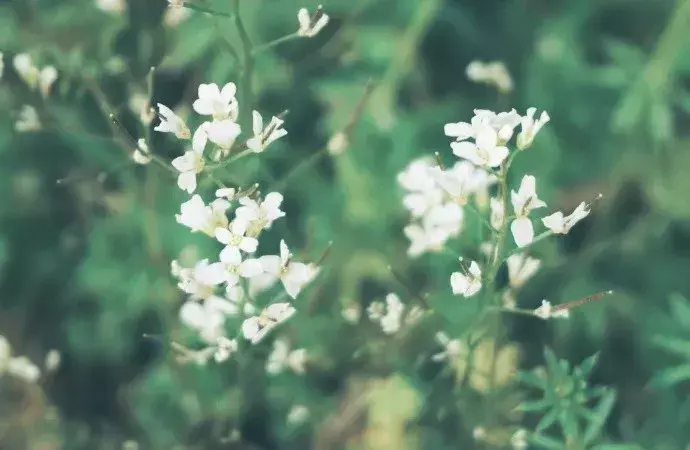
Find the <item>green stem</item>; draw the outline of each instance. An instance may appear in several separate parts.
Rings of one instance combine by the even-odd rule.
[[[215,164],[206,165],[206,168],[210,170],[210,171],[225,167],[245,157],[254,153],[251,149],[245,149],[233,157],[224,160]]]
[[[243,129],[251,129],[252,123],[252,115],[251,115],[253,100],[252,83],[252,79],[254,64],[253,51],[253,47],[252,43],[240,14],[240,0],[232,0],[232,4],[234,20],[240,39],[242,46],[243,59],[244,66],[242,72],[242,84],[240,108],[240,114],[241,118],[240,123]]]
[[[532,242],[522,247],[518,247],[507,253],[507,254],[503,260],[504,260],[513,255],[524,252],[533,246],[542,241],[550,237],[555,234],[550,230],[548,230],[541,233],[534,238]]]
[[[234,15],[223,12],[213,10],[193,3],[185,2],[183,7],[199,12],[206,13],[211,15],[232,18]]]
[[[252,54],[256,54],[270,49],[275,47],[283,43],[291,41],[296,39],[300,37],[297,33],[292,33],[287,35],[260,45],[256,47],[252,50]]]

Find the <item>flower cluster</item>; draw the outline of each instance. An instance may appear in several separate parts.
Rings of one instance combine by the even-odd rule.
[[[460,259],[460,270],[451,273],[450,283],[453,294],[471,298],[482,290],[484,272],[493,272],[504,257],[503,238],[509,232],[518,249],[527,247],[535,241],[534,211],[546,208],[546,203],[538,197],[536,177],[529,174],[522,176],[518,188],[510,190],[508,172],[514,156],[531,146],[537,134],[551,118],[545,111],[535,120],[536,108],[529,108],[523,116],[514,109],[498,113],[488,110],[476,110],[470,122],[447,123],[444,128],[445,134],[453,140],[450,144],[453,154],[459,158],[449,169],[427,157],[411,162],[397,178],[404,191],[403,204],[412,217],[412,223],[403,230],[410,240],[409,255],[415,257],[426,252],[440,251],[446,246],[449,239],[460,234],[463,228],[463,220],[468,211],[481,216],[482,222],[490,228],[491,240],[482,247],[487,257],[485,267],[479,262]],[[503,304],[507,307],[515,307],[515,292],[538,270],[540,262],[522,253],[513,252],[505,260],[508,266],[510,282],[503,296]],[[546,229],[539,238],[552,234],[564,234],[590,213],[590,205],[583,202],[569,216],[559,211],[542,218],[541,222]],[[545,318],[563,316],[559,310],[554,315],[547,305],[535,311],[535,315]],[[498,195],[489,196],[490,188],[499,183]],[[487,67],[474,65],[472,73],[486,71]],[[511,151],[510,142],[516,134],[515,149]]]
[[[173,260],[171,273],[178,279],[178,287],[189,296],[180,310],[181,321],[200,335],[216,351],[204,353],[208,357],[213,356],[218,362],[227,359],[238,347],[237,341],[226,336],[224,323],[229,316],[242,318],[241,334],[252,343],[258,342],[273,328],[293,315],[296,311],[290,302],[277,302],[260,309],[254,303],[257,295],[280,282],[289,298],[294,300],[305,285],[317,275],[319,269],[314,265],[296,261],[283,239],[276,255],[256,256],[259,240],[265,231],[270,229],[275,221],[286,215],[281,209],[283,197],[279,192],[271,192],[262,197],[255,186],[243,191],[228,187],[222,187],[216,190],[214,199],[207,204],[198,193],[182,203],[175,220],[195,233],[202,233],[215,240],[220,246],[217,261],[199,260],[191,267],[183,267]],[[184,120],[163,104],[157,105],[161,121],[154,129],[158,132],[170,133],[183,140],[192,140],[191,149],[172,161],[172,166],[179,172],[177,183],[181,189],[191,194],[197,190],[197,176],[208,169],[211,162],[221,161],[237,152],[235,141],[242,131],[237,121],[239,106],[235,97],[236,87],[232,82],[221,88],[215,84],[201,84],[193,108],[198,114],[210,117],[192,133]],[[253,153],[260,153],[272,142],[286,134],[282,127],[282,120],[275,117],[264,128],[261,114],[253,111],[253,136],[245,141],[243,150]],[[148,162],[152,158],[145,142],[140,142],[134,159],[141,163]],[[205,150],[212,143],[215,151],[210,162],[205,155]]]
[[[403,325],[411,325],[418,321],[422,316],[425,311],[420,307],[415,305],[407,309],[398,296],[393,293],[389,293],[385,298],[385,302],[375,301],[371,303],[367,309],[367,313],[370,320],[379,323],[384,334],[391,335],[397,333]]]
[[[58,77],[57,69],[51,65],[40,68],[35,64],[31,56],[26,53],[19,53],[13,57],[13,66],[20,79],[25,83],[30,90],[39,92],[43,98],[47,98],[50,94],[53,86]],[[19,132],[26,132],[37,131],[41,129],[41,124],[39,116],[35,108],[30,105],[23,105],[19,111],[15,125],[15,129]],[[3,68],[2,55],[0,52],[0,78],[2,75]]]
[[[9,342],[4,336],[0,336],[0,376],[6,374],[23,380],[29,383],[35,383],[39,378],[41,374],[39,367],[34,364],[30,359],[25,356],[12,356],[12,348]],[[60,357],[55,351],[51,351],[46,359],[46,366],[47,370],[54,370],[59,362],[55,362],[55,359]]]

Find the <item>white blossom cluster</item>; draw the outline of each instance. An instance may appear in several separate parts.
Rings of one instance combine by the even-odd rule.
[[[191,267],[183,267],[173,260],[171,272],[178,280],[178,287],[189,296],[180,311],[181,321],[194,330],[216,351],[204,353],[220,361],[227,359],[238,347],[237,341],[227,338],[225,331],[226,317],[242,317],[241,335],[253,343],[258,342],[275,326],[291,317],[296,311],[291,302],[277,302],[260,309],[254,303],[255,296],[280,282],[288,296],[294,300],[305,285],[317,275],[319,269],[314,265],[296,261],[283,239],[276,255],[255,255],[264,231],[269,230],[275,221],[286,215],[281,209],[283,197],[279,192],[271,192],[261,198],[255,187],[245,191],[224,187],[216,190],[214,199],[207,204],[198,193],[182,204],[175,220],[193,232],[200,232],[217,241],[221,248],[217,261],[199,260]],[[180,189],[191,194],[197,190],[197,176],[209,168],[209,164],[229,157],[238,150],[235,142],[242,131],[237,121],[239,106],[235,96],[237,87],[231,82],[220,88],[217,84],[201,84],[193,108],[198,114],[209,117],[192,133],[185,121],[164,105],[157,105],[161,121],[154,129],[160,132],[170,133],[183,140],[191,140],[191,148],[171,162],[179,173],[177,183]],[[261,153],[269,144],[288,133],[282,127],[283,120],[274,117],[265,127],[260,113],[253,111],[253,135],[244,142],[245,151]],[[143,141],[133,157],[144,163],[150,160],[150,154]],[[205,155],[205,149],[212,144],[214,152],[210,161]]]
[[[13,67],[19,77],[27,86],[30,90],[38,92],[43,98],[47,98],[50,94],[53,86],[58,77],[57,69],[53,66],[49,65],[39,68],[28,53],[19,53],[13,57]],[[17,132],[31,132],[40,130],[42,126],[38,113],[33,105],[24,104],[20,109],[14,127]],[[2,53],[0,53],[0,76],[1,78],[4,67],[2,60]]]
[[[532,218],[534,211],[548,206],[538,197],[535,176],[527,174],[523,176],[518,187],[507,192],[508,169],[514,156],[532,145],[535,137],[551,117],[545,112],[535,119],[536,108],[529,108],[524,116],[514,110],[498,113],[488,110],[476,110],[470,122],[447,123],[444,128],[445,134],[454,140],[450,144],[453,154],[460,159],[451,167],[445,168],[432,160],[424,158],[413,161],[397,178],[404,191],[403,205],[410,213],[413,222],[403,230],[410,241],[409,256],[415,257],[424,253],[443,250],[448,240],[461,232],[468,205],[490,226],[494,240],[509,230],[516,247],[521,248],[529,246],[535,239],[535,229]],[[515,292],[538,270],[540,262],[522,253],[515,253],[507,259],[510,281],[509,288],[504,295],[504,306],[515,307]],[[482,288],[484,268],[476,261],[470,261],[460,258],[460,270],[451,274],[450,283],[453,294],[469,297],[476,295]],[[540,219],[548,234],[566,234],[577,223],[590,213],[589,205],[583,202],[570,214],[555,212]],[[534,313],[540,318],[564,317],[568,311],[552,310],[548,301]],[[495,242],[489,242],[484,248],[488,261],[495,265]],[[489,188],[502,179],[503,185],[496,197],[489,197]],[[511,152],[510,143],[516,134],[515,147]]]
[[[36,383],[40,377],[41,372],[38,366],[33,363],[30,359],[25,356],[12,356],[12,348],[9,342],[4,336],[0,336],[0,376],[6,374],[20,379],[30,383]],[[49,364],[55,357],[51,356],[48,360]],[[54,365],[49,365],[48,368],[50,370],[54,369]]]
[[[412,325],[418,321],[424,313],[424,309],[416,305],[407,308],[402,302],[397,294],[389,293],[385,298],[385,302],[377,301],[372,302],[367,309],[367,314],[370,320],[379,324],[384,334],[391,335],[397,333],[401,329],[403,325]]]

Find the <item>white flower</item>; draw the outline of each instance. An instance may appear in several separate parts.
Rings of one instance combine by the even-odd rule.
[[[220,120],[230,118],[234,121],[237,117],[238,109],[238,105],[235,97],[237,90],[235,83],[229,82],[220,89],[218,85],[214,83],[206,84],[200,84],[198,91],[198,99],[194,101],[193,106],[194,111],[201,115],[209,115],[213,116],[214,120]]]
[[[58,73],[55,67],[51,66],[45,66],[40,72],[38,79],[38,84],[39,90],[45,99],[50,94],[53,83],[57,80]]]
[[[380,324],[384,333],[389,335],[398,332],[401,326],[402,316],[404,309],[404,305],[396,294],[392,293],[388,293],[385,299],[386,303],[386,314],[380,318]]]
[[[39,70],[35,65],[30,55],[26,53],[19,53],[13,59],[13,65],[15,70],[20,77],[31,89],[35,88],[38,82]]]
[[[47,353],[44,361],[44,365],[46,369],[46,371],[50,372],[54,372],[59,368],[61,360],[61,355],[59,351],[54,348]]]
[[[305,367],[307,360],[307,354],[305,349],[300,349],[292,350],[287,342],[281,339],[277,339],[274,343],[273,349],[267,360],[266,367],[266,371],[271,374],[277,374],[282,372],[287,368],[297,374],[303,374],[305,371]]]
[[[482,124],[489,126],[497,132],[499,140],[503,142],[509,141],[513,134],[515,127],[521,122],[521,117],[514,108],[510,111],[497,113],[489,110],[474,109],[475,116],[471,119],[471,123],[462,122],[454,123],[449,123],[444,126],[444,132],[448,137],[453,137],[458,141],[462,141],[471,138],[475,138],[479,129],[481,129]]]
[[[241,278],[251,278],[260,274],[263,269],[261,263],[256,259],[247,259],[243,260],[240,251],[237,247],[230,246],[226,246],[221,252],[219,256],[220,262],[211,265],[213,273],[211,279],[215,281],[224,282],[231,286],[238,284]]]
[[[309,11],[305,8],[301,8],[298,12],[297,16],[299,24],[299,28],[297,32],[299,36],[311,38],[317,35],[329,22],[329,16],[322,11],[321,5],[319,5],[314,15],[310,17]]]
[[[413,223],[407,226],[402,230],[410,241],[410,245],[407,251],[408,257],[415,258],[427,252],[438,252],[442,250],[446,242],[451,236],[449,230],[438,227],[426,227],[422,224]]]
[[[280,241],[280,256],[274,255],[267,255],[259,258],[264,273],[270,276],[275,280],[280,279],[288,295],[294,299],[298,295],[302,288],[312,280],[315,275],[315,269],[306,264],[293,261],[292,256],[284,240]]]
[[[97,7],[103,11],[110,13],[121,14],[125,12],[127,4],[125,0],[96,0]]]
[[[286,215],[280,208],[284,197],[279,192],[270,192],[261,203],[246,197],[239,199],[240,207],[235,211],[236,217],[249,223],[253,233],[249,234],[257,234],[264,229],[269,229],[274,221]]]
[[[196,193],[186,202],[181,204],[181,213],[176,215],[177,222],[189,228],[193,232],[201,231],[210,236],[214,236],[217,228],[228,227],[228,221],[226,213],[230,206],[230,202],[221,198],[214,200],[209,206],[205,205],[201,197]]]
[[[516,218],[511,224],[511,232],[518,247],[523,247],[531,243],[534,238],[534,231],[532,223],[528,216],[531,210],[547,206],[544,202],[538,198],[536,191],[536,181],[534,176],[529,175],[525,175],[522,180],[518,191],[511,191],[511,201],[515,212]]]
[[[574,225],[586,217],[590,214],[590,210],[586,204],[582,201],[578,206],[569,216],[564,216],[562,212],[558,211],[542,219],[543,224],[554,233],[559,234],[567,234]]]
[[[373,321],[380,321],[384,316],[386,311],[386,307],[384,303],[379,301],[374,301],[368,306],[366,311],[369,319]]]
[[[7,365],[7,373],[23,380],[29,383],[33,383],[37,381],[40,376],[40,371],[38,367],[25,356],[21,356],[19,357],[15,357],[10,359]]]
[[[542,111],[539,119],[535,121],[533,117],[536,111],[536,108],[529,108],[526,115],[521,119],[521,131],[518,136],[517,143],[518,148],[522,150],[531,146],[536,135],[546,123],[550,122],[550,117],[546,111]]]
[[[237,191],[233,188],[218,188],[215,193],[216,197],[221,198],[223,198],[229,200],[234,200]]]
[[[469,267],[466,271],[451,273],[450,282],[453,294],[460,294],[467,298],[473,296],[481,289],[482,285],[481,270],[479,266],[475,261],[471,261]],[[459,258],[462,264],[463,259]]]
[[[138,145],[133,154],[132,155],[133,160],[138,164],[144,165],[149,163],[153,159],[148,146],[144,138],[139,139],[137,143]]]
[[[438,332],[435,336],[438,343],[444,347],[443,351],[432,356],[432,360],[437,361],[450,360],[454,360],[462,356],[464,348],[462,342],[458,339],[450,339],[444,332]]]
[[[466,73],[469,79],[474,82],[488,84],[496,87],[500,92],[505,93],[509,92],[513,90],[513,81],[504,63],[499,61],[485,63],[481,61],[473,61],[466,67]]]
[[[196,301],[190,300],[184,303],[179,312],[180,321],[186,326],[198,332],[205,341],[211,344],[216,343],[218,339],[224,335],[224,325],[226,316],[220,311],[212,308],[208,308]]]
[[[510,444],[514,450],[525,450],[528,444],[527,441],[527,431],[524,429],[519,429],[511,435]]]
[[[509,283],[511,288],[518,289],[537,272],[541,264],[540,260],[530,257],[523,253],[517,253],[519,254],[514,254],[507,258],[506,262],[509,275]]]
[[[569,311],[566,309],[558,310],[553,307],[548,300],[542,300],[541,306],[534,310],[534,314],[538,317],[545,320],[552,318],[569,318]]]
[[[241,133],[241,127],[232,119],[228,118],[211,122],[205,122],[197,128],[192,139],[192,145],[195,150],[199,152],[203,151],[206,145],[209,140],[225,151],[229,150],[233,146],[236,139]]]
[[[256,238],[245,236],[248,224],[242,220],[236,219],[226,228],[217,228],[215,231],[215,237],[221,244],[241,250],[248,253],[252,253],[256,251],[258,245],[258,241]]]
[[[506,146],[499,145],[497,132],[490,126],[481,121],[476,128],[476,135],[474,143],[466,141],[456,142],[451,142],[451,147],[455,155],[468,160],[476,165],[484,167],[499,167],[508,155],[509,152]]]
[[[177,26],[181,23],[185,21],[189,18],[191,14],[190,10],[183,7],[184,2],[180,0],[169,0],[171,6],[164,11],[163,22],[166,26],[173,28]],[[177,5],[173,3],[178,3]]]
[[[183,120],[179,117],[168,107],[158,102],[158,112],[161,123],[154,128],[155,131],[173,133],[180,139],[189,139],[191,136],[191,132]]]
[[[202,172],[205,166],[205,163],[202,152],[193,149],[186,151],[183,155],[172,160],[171,165],[180,172],[177,182],[179,188],[191,194],[196,190],[197,184],[196,175]]]
[[[422,192],[432,190],[434,189],[436,183],[430,169],[436,168],[434,162],[427,157],[414,160],[406,166],[405,170],[397,175],[397,180],[403,189],[414,192]]]
[[[287,134],[286,130],[281,128],[284,122],[282,119],[274,116],[265,128],[263,126],[263,119],[259,112],[253,110],[252,114],[253,118],[253,129],[254,137],[247,140],[246,144],[249,149],[256,153],[262,153],[271,143]]]
[[[28,132],[39,131],[42,127],[38,114],[35,108],[29,105],[23,105],[20,110],[17,119],[15,123],[15,130],[18,132]]]
[[[214,357],[215,361],[219,363],[227,360],[233,353],[237,351],[238,347],[238,342],[234,339],[231,340],[225,337],[218,337],[216,344],[216,349],[214,353]]]
[[[288,413],[287,418],[287,422],[293,425],[297,425],[303,423],[308,419],[310,414],[309,410],[306,406],[302,405],[294,405]]]
[[[269,306],[263,310],[260,315],[251,317],[245,320],[242,325],[242,331],[245,338],[251,341],[252,345],[260,342],[274,327],[292,317],[297,310],[289,303],[277,303]]]
[[[360,319],[362,311],[359,305],[353,302],[341,310],[341,315],[345,321],[351,324],[356,324]]]
[[[215,286],[221,283],[215,278],[212,267],[206,258],[197,262],[193,268],[177,268],[178,287],[186,293],[191,295],[191,298],[196,300],[203,299],[207,299],[215,296]]]

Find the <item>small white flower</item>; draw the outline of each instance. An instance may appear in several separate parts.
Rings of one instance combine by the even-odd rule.
[[[132,155],[133,160],[138,164],[145,165],[151,162],[152,158],[149,148],[144,138],[138,140],[138,145]]]
[[[253,110],[252,114],[253,118],[253,129],[254,137],[247,140],[246,144],[249,149],[256,153],[262,153],[271,143],[287,134],[286,130],[282,128],[284,121],[279,118],[274,116],[266,127],[263,127],[263,119],[259,112]]]
[[[353,302],[341,310],[341,315],[345,321],[351,324],[355,324],[360,321],[362,311],[359,305]]]
[[[284,240],[280,241],[280,256],[274,255],[267,255],[259,258],[264,273],[276,280],[280,279],[288,295],[294,299],[305,285],[309,283],[315,276],[315,270],[307,264],[293,261],[292,256]]]
[[[385,299],[386,305],[386,314],[380,318],[380,324],[383,332],[388,335],[393,334],[400,330],[402,322],[402,315],[404,311],[404,305],[396,294],[392,293],[388,293]]]
[[[469,80],[478,83],[483,83],[494,86],[502,93],[507,93],[513,90],[513,81],[511,76],[503,62],[498,61],[485,63],[481,61],[473,61],[466,67],[466,73]]]
[[[4,336],[0,336],[0,374],[4,373],[6,370],[12,354],[12,349],[10,344],[8,340]]]
[[[237,138],[241,133],[241,127],[232,119],[228,118],[211,122],[205,122],[197,128],[192,139],[192,147],[197,151],[202,152],[209,140],[218,146],[225,154],[233,145]]]
[[[29,105],[23,105],[20,110],[17,119],[15,123],[15,130],[18,132],[28,132],[39,131],[42,127],[38,114],[35,108]]]
[[[40,376],[40,371],[38,367],[25,356],[18,357],[15,357],[10,359],[7,366],[7,373],[23,380],[29,383],[35,383]]]
[[[464,350],[463,343],[458,339],[450,339],[444,332],[438,332],[435,336],[438,343],[444,347],[443,351],[432,356],[432,360],[437,361],[441,361],[448,360],[452,361],[462,356]]]
[[[221,198],[227,199],[229,201],[234,200],[237,191],[233,188],[218,188],[215,193],[216,197]]]
[[[586,204],[582,201],[578,206],[570,215],[566,216],[561,212],[559,211],[548,216],[542,219],[543,224],[554,233],[559,234],[567,234],[574,225],[586,217],[590,214],[590,210]]]
[[[224,325],[226,316],[218,310],[206,307],[197,301],[189,300],[184,303],[180,309],[179,314],[180,321],[186,326],[199,333],[201,338],[210,344],[216,343],[218,339],[224,335]]]
[[[215,121],[229,118],[236,121],[238,110],[238,105],[235,97],[237,90],[235,83],[229,82],[220,89],[218,85],[214,83],[206,84],[200,84],[198,91],[198,99],[194,101],[193,106],[194,111],[201,115],[212,115]]]
[[[221,283],[214,278],[213,269],[206,258],[197,262],[193,268],[177,268],[178,286],[181,290],[190,295],[192,299],[196,300],[207,299],[215,296],[215,286]]]
[[[58,350],[52,349],[46,355],[44,364],[46,371],[50,372],[54,372],[59,368],[61,360],[61,355]]]
[[[404,234],[411,241],[407,251],[408,257],[415,258],[427,252],[440,252],[449,238],[454,234],[453,230],[441,227],[433,227],[423,222],[421,223],[414,223],[407,226],[403,229]]]
[[[45,66],[40,72],[38,79],[38,84],[39,90],[44,98],[48,97],[51,91],[52,86],[57,79],[58,73],[55,67],[51,66]]]
[[[19,53],[13,59],[13,67],[19,76],[31,89],[35,88],[38,82],[39,70],[35,65],[30,55],[26,53]]]
[[[529,175],[525,175],[522,180],[518,191],[511,191],[511,201],[515,212],[516,218],[511,224],[511,232],[518,247],[523,247],[531,243],[534,238],[534,231],[532,223],[528,216],[531,210],[547,206],[544,202],[538,198],[536,191],[536,181],[534,176]]]
[[[475,138],[479,129],[481,129],[482,125],[487,125],[496,131],[499,140],[503,142],[509,141],[513,134],[515,127],[521,122],[521,117],[514,108],[507,112],[502,112],[498,113],[488,110],[475,109],[471,123],[462,122],[445,124],[444,128],[444,132],[448,137],[453,137],[458,141],[462,141],[471,138]]]
[[[246,197],[239,199],[240,207],[235,211],[236,217],[249,223],[251,230],[250,235],[255,235],[264,229],[269,229],[274,221],[286,214],[280,209],[283,199],[282,193],[274,192],[270,192],[261,203]]]
[[[539,119],[535,121],[533,117],[536,112],[536,108],[529,108],[526,115],[521,120],[521,131],[518,136],[517,143],[518,148],[522,150],[531,146],[536,135],[546,123],[550,122],[550,117],[546,111],[542,111]]]
[[[105,12],[110,13],[119,14],[123,14],[126,10],[127,5],[126,0],[96,0],[96,4],[98,8]]]
[[[509,275],[509,284],[512,289],[518,289],[536,273],[540,267],[542,261],[531,257],[523,253],[517,253],[519,254],[514,254],[507,258],[506,262]]]
[[[205,205],[201,197],[196,193],[186,202],[181,204],[181,213],[176,215],[177,222],[189,228],[193,232],[201,231],[210,236],[214,236],[217,228],[227,227],[229,222],[227,218],[226,213],[230,206],[230,202],[222,198],[212,201],[210,205]]]
[[[297,310],[289,303],[277,303],[269,306],[263,310],[260,315],[251,317],[245,320],[242,325],[242,331],[245,338],[251,341],[252,345],[258,343],[276,326],[292,317]]]
[[[302,405],[294,405],[288,413],[287,418],[287,422],[293,425],[298,425],[308,420],[310,414],[309,410],[306,406]]]
[[[305,8],[301,8],[298,12],[297,16],[299,24],[299,28],[297,32],[299,36],[311,38],[317,35],[329,22],[329,16],[323,12],[321,4],[319,5],[313,16],[310,16],[309,11]]]
[[[380,301],[374,301],[368,306],[366,311],[369,319],[373,321],[380,321],[384,316],[386,311],[386,307],[384,303]]]
[[[180,172],[177,182],[179,188],[191,194],[196,190],[197,184],[196,176],[204,170],[205,164],[202,152],[193,149],[186,151],[183,155],[172,160],[171,165]]]
[[[235,219],[227,228],[217,228],[215,231],[215,237],[221,244],[241,250],[248,253],[252,253],[256,251],[258,244],[258,240],[252,237],[245,236],[248,224],[241,220]]]
[[[292,350],[287,342],[281,339],[277,339],[274,343],[273,349],[267,360],[266,367],[266,371],[271,374],[277,374],[283,372],[287,367],[296,374],[303,374],[305,371],[305,367],[307,360],[307,354],[305,349],[300,349]]]
[[[232,354],[236,352],[238,348],[238,342],[234,339],[231,340],[225,337],[218,337],[216,344],[216,349],[214,353],[214,357],[215,361],[219,363],[227,360]]]
[[[550,302],[546,300],[542,300],[541,306],[534,310],[534,314],[538,317],[545,320],[552,318],[569,318],[569,312],[567,309],[557,310],[552,306]]]
[[[214,276],[211,278],[216,282],[219,278],[230,286],[238,284],[241,278],[251,278],[262,273],[263,267],[259,260],[255,259],[247,259],[243,260],[239,248],[232,246],[226,246],[219,255],[220,263],[216,263],[212,264]]]
[[[467,298],[473,296],[478,293],[482,286],[481,270],[479,266],[475,261],[471,261],[469,267],[466,272],[455,272],[451,274],[450,281],[453,294],[460,294]],[[463,260],[461,257],[460,259],[461,263]]]
[[[527,441],[527,431],[524,429],[519,429],[511,435],[510,444],[514,450],[525,450],[528,444]]]
[[[163,19],[163,23],[167,26],[173,28],[177,26],[181,23],[185,21],[189,18],[191,14],[190,10],[183,7],[184,2],[180,0],[169,0],[170,5],[164,13]]]
[[[191,132],[184,121],[179,117],[168,107],[158,102],[158,112],[161,123],[153,129],[156,131],[176,134],[174,135],[180,139],[189,139],[191,136]]]
[[[492,127],[482,121],[476,128],[476,135],[474,143],[466,141],[456,142],[451,142],[451,147],[455,155],[468,160],[476,165],[484,167],[498,167],[506,158],[509,152],[507,147],[499,144],[499,138],[498,134]]]

